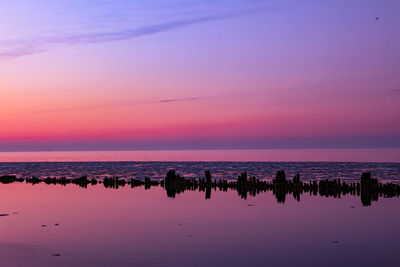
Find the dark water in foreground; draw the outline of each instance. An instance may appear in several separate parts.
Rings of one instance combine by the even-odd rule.
[[[267,192],[245,199],[240,198],[235,191],[213,191],[212,198],[204,200],[204,192],[188,191],[169,199],[163,188],[155,186],[146,191],[143,187],[111,189],[99,185],[82,188],[72,184],[66,186],[39,184],[14,183],[0,185],[0,214],[9,214],[9,216],[0,216],[0,266],[398,266],[398,252],[400,248],[400,212],[400,198],[381,198],[370,206],[363,206],[358,197],[348,195],[337,198],[314,196],[303,194],[300,202],[288,196],[284,204],[278,203],[272,192]]]
[[[398,196],[388,198],[384,193],[367,205],[362,200],[362,195],[348,194],[337,197],[329,192],[329,197],[307,192],[302,193],[298,202],[292,193],[287,193],[284,203],[280,202],[277,193],[272,190],[241,198],[236,190],[212,190],[211,197],[207,199],[207,192],[187,190],[172,197],[159,185],[145,191],[144,186],[132,188],[128,185],[116,189],[106,188],[101,184],[82,188],[75,184],[59,185],[41,183],[33,185],[22,182],[0,184],[0,266],[24,267],[73,266],[282,266],[398,266],[400,245],[400,200]],[[369,172],[381,182],[400,183],[400,163],[370,162],[318,162],[319,151],[310,162],[268,162],[264,161],[252,162],[209,161],[195,162],[200,159],[198,155],[190,161],[142,161],[128,153],[127,158],[115,157],[113,162],[100,160],[95,162],[91,153],[86,161],[73,162],[74,157],[66,159],[64,154],[50,155],[47,162],[34,162],[36,158],[29,156],[30,162],[10,162],[22,160],[20,154],[10,160],[10,154],[4,154],[0,164],[0,176],[13,174],[21,178],[38,177],[59,177],[76,178],[86,174],[90,179],[116,176],[127,179],[136,178],[142,180],[146,177],[156,180],[165,178],[167,171],[172,168],[185,177],[203,178],[205,169],[211,170],[213,179],[223,179],[236,180],[240,173],[245,171],[251,176],[270,181],[275,177],[277,170],[284,169],[289,180],[298,172],[303,181],[330,179],[339,179],[348,183],[359,182],[362,172]],[[391,156],[397,159],[397,152]],[[165,154],[169,160],[175,159]],[[373,191],[369,197],[375,198]]]

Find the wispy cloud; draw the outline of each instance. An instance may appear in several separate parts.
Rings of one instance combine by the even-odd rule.
[[[159,103],[166,103],[173,102],[188,101],[192,101],[199,100],[202,98],[197,98],[191,97],[193,98],[189,98],[173,99],[167,99],[159,100]]]
[[[4,48],[0,53],[0,61],[42,52],[48,50],[53,46],[58,44],[71,45],[89,43],[94,43],[118,41],[132,39],[148,35],[169,31],[180,28],[202,23],[232,18],[249,14],[266,11],[262,8],[257,9],[253,9],[237,11],[223,14],[198,17],[188,19],[176,20],[158,24],[149,25],[133,29],[108,32],[96,32],[79,34],[64,36],[48,36],[37,39],[25,40],[24,39],[4,41],[0,42],[0,48]]]
[[[0,61],[3,60],[10,59],[22,56],[29,55],[41,52],[45,50],[39,46],[33,45],[27,45],[25,46],[15,47],[9,50],[7,50],[4,52],[0,52]]]
[[[207,98],[205,97],[190,97],[188,98],[180,98],[162,99],[158,100],[130,101],[115,103],[95,105],[80,106],[60,108],[41,110],[35,111],[38,113],[42,113],[63,112],[70,112],[88,110],[93,110],[107,108],[116,108],[133,106],[147,104],[161,104],[181,102],[198,101],[205,99]]]

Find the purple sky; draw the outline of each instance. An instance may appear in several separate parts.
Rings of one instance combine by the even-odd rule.
[[[93,149],[258,148],[379,147],[400,147],[400,34],[399,1],[258,1],[254,0],[176,1],[53,1],[37,0],[35,4],[16,0],[4,0],[0,13],[0,151],[61,149],[66,150]]]

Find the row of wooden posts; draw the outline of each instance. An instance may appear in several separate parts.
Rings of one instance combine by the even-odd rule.
[[[359,182],[346,183],[338,179],[303,182],[298,174],[291,179],[287,179],[284,171],[278,171],[274,179],[270,182],[258,179],[254,176],[248,177],[246,172],[239,174],[237,181],[219,180],[213,180],[210,171],[206,170],[203,178],[196,179],[192,178],[185,178],[176,173],[175,170],[169,170],[164,180],[152,180],[146,177],[144,180],[134,179],[124,179],[116,177],[110,177],[102,179],[90,179],[86,176],[74,179],[50,177],[44,178],[31,177],[26,179],[18,178],[14,175],[6,175],[0,176],[0,183],[4,184],[18,182],[24,182],[32,185],[41,183],[59,185],[75,184],[85,188],[89,185],[103,184],[107,188],[112,188],[116,189],[129,184],[132,188],[142,186],[146,189],[156,186],[160,186],[165,189],[168,197],[174,198],[179,194],[188,190],[205,192],[205,199],[210,199],[212,191],[225,191],[232,190],[236,191],[240,197],[246,199],[249,195],[253,197],[263,192],[272,191],[279,203],[284,203],[287,195],[292,195],[295,199],[299,201],[302,194],[307,194],[315,196],[339,198],[346,195],[359,196],[364,206],[369,206],[373,201],[377,201],[379,197],[400,197],[400,185],[395,183],[379,183],[377,179],[373,179],[369,173],[363,173]]]

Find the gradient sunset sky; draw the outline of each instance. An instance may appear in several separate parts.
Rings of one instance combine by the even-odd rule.
[[[100,0],[73,1],[69,0],[2,0],[0,6],[0,151],[43,150],[51,149],[62,150],[235,148],[394,147],[400,147],[400,0],[386,0],[323,1],[319,0],[292,1],[224,0],[148,0],[144,1]]]

